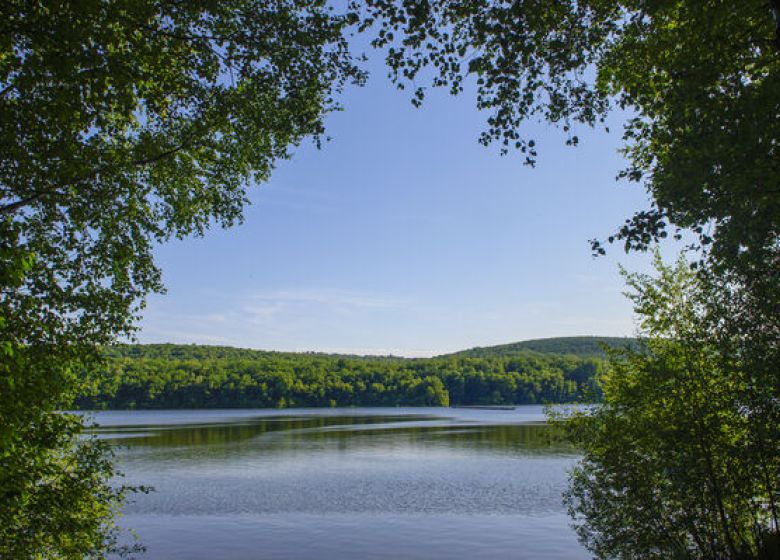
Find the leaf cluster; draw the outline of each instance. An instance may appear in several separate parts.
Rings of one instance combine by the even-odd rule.
[[[656,258],[658,276],[627,274],[632,298],[646,339],[643,351],[614,352],[603,377],[603,403],[588,411],[556,419],[585,455],[573,472],[565,498],[582,542],[598,558],[770,559],[780,551],[780,536],[777,531],[780,499],[780,398],[776,357],[777,315],[749,308],[756,292],[738,278],[694,272],[683,260],[669,267]],[[748,314],[752,325],[759,318],[766,322],[748,329],[773,331],[771,337],[755,338],[745,330]],[[777,302],[777,285],[772,290]]]
[[[503,153],[516,148],[532,166],[537,158],[536,141],[523,134],[523,124],[532,119],[561,125],[569,145],[579,144],[574,126],[599,126],[615,108],[625,117],[623,139],[628,166],[617,177],[641,183],[651,196],[651,206],[627,219],[606,241],[592,240],[594,254],[604,254],[606,243],[622,243],[626,251],[644,251],[670,234],[681,239],[683,229],[693,232],[697,240],[693,245],[731,268],[743,260],[761,261],[776,247],[780,233],[780,171],[778,152],[780,93],[780,10],[775,2],[706,0],[694,2],[655,0],[501,0],[437,1],[370,0],[352,3],[365,30],[374,30],[374,46],[385,49],[391,79],[401,87],[414,86],[414,104],[421,104],[428,84],[460,94],[468,81],[476,87],[476,107],[488,111],[487,126],[479,139],[484,145],[497,140]]]
[[[323,2],[238,0],[216,1],[93,0],[88,2],[11,0],[0,3],[0,468],[0,556],[12,558],[80,558],[103,555],[111,546],[112,516],[122,496],[108,484],[114,472],[105,446],[80,439],[80,418],[60,415],[89,381],[79,374],[95,365],[101,346],[132,332],[147,293],[162,290],[159,270],[153,261],[153,246],[174,237],[203,234],[212,225],[228,226],[241,221],[249,187],[268,178],[276,162],[306,137],[321,141],[325,115],[339,108],[334,97],[347,83],[365,80],[347,48],[344,30],[353,20]]]

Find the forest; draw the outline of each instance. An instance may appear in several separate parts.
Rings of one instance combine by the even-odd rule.
[[[604,387],[600,406],[559,420],[582,453],[564,497],[581,543],[595,558],[780,559],[780,34],[780,0],[703,1],[538,0],[352,0],[343,3],[276,0],[81,2],[6,0],[0,3],[0,323],[0,558],[104,558],[117,552],[117,515],[132,487],[115,484],[117,472],[108,442],[87,436],[82,416],[62,413],[73,408],[296,406],[379,404],[485,404],[589,400],[600,398],[592,386]],[[688,262],[666,267],[657,253],[655,276],[624,274],[645,345],[603,369],[601,358],[506,350],[506,355],[454,355],[422,360],[263,353],[179,347],[113,347],[135,335],[149,296],[165,292],[158,246],[244,223],[251,196],[306,140],[320,148],[332,133],[329,116],[353,104],[345,89],[365,85],[369,75],[384,75],[418,107],[435,103],[434,91],[466,96],[485,118],[476,140],[533,168],[538,160],[560,165],[536,123],[558,131],[561,144],[574,148],[611,133],[620,146],[616,178],[638,189],[646,202],[607,222],[578,210],[594,223],[589,243],[593,255],[655,251],[659,243],[682,242]],[[543,252],[542,239],[574,225],[552,206],[542,226],[506,240],[506,260],[523,258],[511,246]],[[618,192],[605,198],[578,174],[572,181],[605,208],[625,199]],[[468,265],[486,291],[492,278],[458,252],[450,251]],[[367,138],[392,166],[402,164],[384,149],[385,137]],[[489,176],[476,167],[475,200],[489,197],[479,184]],[[366,63],[368,48],[383,60],[378,73]],[[555,273],[531,260],[528,273]],[[596,155],[592,163],[613,167],[612,157]],[[414,273],[423,276],[438,266],[431,260]],[[571,202],[560,189],[561,210]],[[325,175],[314,178],[327,194]]]
[[[87,387],[76,400],[76,407],[83,409],[240,408],[259,407],[412,406],[441,406],[557,403],[593,401],[599,398],[596,380],[604,364],[599,358],[521,351],[511,355],[476,358],[453,355],[422,359],[347,356],[309,353],[281,353],[211,346],[159,344],[114,346],[107,352],[108,357],[101,369],[89,372]]]
[[[579,357],[606,358],[607,356],[605,348],[622,349],[638,349],[641,343],[640,339],[629,337],[578,336],[570,337],[557,337],[528,340],[506,344],[483,347],[477,347],[450,354],[454,356],[479,358],[490,357],[506,357],[529,351],[538,353],[568,355],[575,355]]]

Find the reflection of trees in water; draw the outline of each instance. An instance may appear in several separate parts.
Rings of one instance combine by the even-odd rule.
[[[402,426],[390,429],[368,429],[356,431],[322,432],[317,437],[331,438],[355,441],[358,447],[364,441],[368,446],[372,440],[378,445],[384,442],[414,446],[439,446],[451,449],[474,450],[483,450],[492,452],[521,453],[538,452],[543,454],[562,453],[575,453],[574,448],[557,438],[554,429],[543,423],[516,425],[468,425]]]
[[[147,426],[143,436],[121,438],[116,442],[129,448],[220,447],[229,454],[246,452],[250,439],[253,451],[292,451],[317,448],[353,449],[404,446],[428,446],[497,452],[574,453],[574,448],[558,439],[552,428],[545,424],[499,425],[447,423],[428,415],[398,415],[394,416],[310,416],[265,418],[227,424],[172,426]],[[111,433],[121,433],[121,429],[106,431],[109,438]],[[419,425],[422,421],[429,425]]]
[[[553,428],[544,424],[528,424],[524,425],[482,426],[464,427],[431,433],[435,440],[440,440],[450,446],[468,448],[487,448],[492,450],[521,451],[538,450],[545,453],[558,452],[572,453],[573,449],[556,437]]]
[[[111,433],[120,434],[124,431],[143,432],[143,435],[136,437],[124,437],[118,443],[128,446],[186,446],[215,445],[242,441],[266,434],[287,432],[291,435],[298,431],[309,431],[339,426],[366,425],[394,422],[429,420],[434,417],[423,415],[372,416],[367,415],[323,416],[294,416],[247,419],[237,422],[196,425],[160,425],[128,426],[97,429],[111,439]]]

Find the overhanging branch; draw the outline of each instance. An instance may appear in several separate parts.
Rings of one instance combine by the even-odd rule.
[[[5,215],[10,214],[38,200],[47,195],[52,195],[57,193],[60,187],[54,187],[44,191],[39,191],[35,193],[11,203],[0,206],[0,215]],[[187,140],[169,149],[149,157],[132,160],[131,164],[135,166],[144,166],[153,164],[172,156],[179,152],[192,146],[190,137]],[[99,175],[101,170],[97,169],[87,175],[75,179],[65,185],[76,185]]]

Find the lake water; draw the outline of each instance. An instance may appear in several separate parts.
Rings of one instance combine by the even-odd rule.
[[[564,444],[551,442],[541,406],[524,406],[511,410],[412,408],[167,411],[111,411],[94,414],[100,436],[117,444],[117,459],[128,483],[154,486],[154,493],[138,496],[126,506],[121,525],[134,529],[147,548],[146,559],[344,559],[568,559],[589,558],[577,542],[560,500],[570,466],[578,459],[575,451]]]

